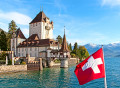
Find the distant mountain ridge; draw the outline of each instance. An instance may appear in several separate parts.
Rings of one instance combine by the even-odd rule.
[[[113,43],[105,45],[103,45],[104,52],[104,56],[107,57],[120,57],[120,42],[118,43]],[[91,54],[93,53],[103,46],[95,44],[87,44],[85,45],[84,45],[87,49],[90,55]]]

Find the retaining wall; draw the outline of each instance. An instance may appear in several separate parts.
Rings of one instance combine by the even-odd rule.
[[[68,59],[68,65],[72,65],[77,63],[77,58],[72,58]]]
[[[7,72],[12,72],[23,71],[27,71],[27,65],[2,65],[4,66],[0,66],[0,73]]]

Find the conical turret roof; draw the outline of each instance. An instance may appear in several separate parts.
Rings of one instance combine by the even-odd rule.
[[[67,46],[66,36],[64,32],[64,35],[62,45],[61,49],[58,51],[63,52],[69,52],[68,45]]]

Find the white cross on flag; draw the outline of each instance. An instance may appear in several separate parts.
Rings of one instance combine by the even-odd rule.
[[[74,71],[78,79],[80,85],[82,85],[92,80],[105,77],[105,70],[104,63],[103,52],[102,48],[98,50],[98,51],[91,55],[86,59],[84,61],[77,65],[75,71]]]

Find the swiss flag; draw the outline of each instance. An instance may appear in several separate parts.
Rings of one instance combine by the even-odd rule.
[[[103,51],[101,47],[100,49],[93,54],[89,56],[89,57],[79,64],[77,65],[75,71],[74,71],[78,79],[80,85],[82,85],[92,80],[105,77],[105,71],[104,62]]]

